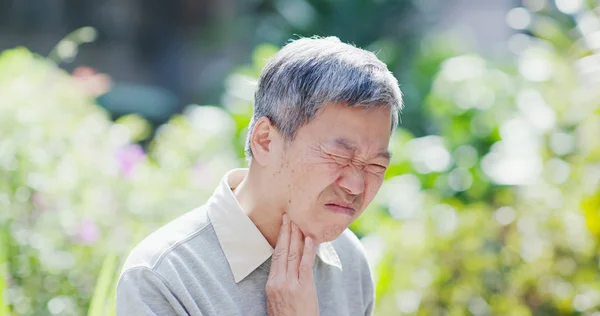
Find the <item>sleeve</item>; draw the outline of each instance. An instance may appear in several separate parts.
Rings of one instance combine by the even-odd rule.
[[[121,276],[118,282],[116,296],[116,316],[137,315],[148,315],[189,316],[184,307],[170,288],[166,280],[159,274],[145,267],[137,267],[125,271]]]
[[[364,282],[363,288],[365,307],[365,316],[372,316],[374,313],[376,298],[375,287],[375,283],[371,269],[367,261],[365,259],[365,266],[363,269],[365,275],[363,277]]]
[[[368,293],[366,295],[365,316],[371,316],[374,314],[375,296],[375,292],[373,289],[373,287],[371,287],[371,291]]]

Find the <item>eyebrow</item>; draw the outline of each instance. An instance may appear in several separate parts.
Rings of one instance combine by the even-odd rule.
[[[347,139],[345,138],[339,137],[341,138],[336,138],[334,141],[334,145],[335,145],[349,151],[353,151],[353,152],[357,151],[357,146],[353,143]],[[383,158],[389,160],[390,160],[392,155],[389,151],[389,150],[385,150],[378,153],[376,157]]]

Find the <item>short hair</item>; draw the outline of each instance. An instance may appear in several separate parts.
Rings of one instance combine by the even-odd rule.
[[[262,117],[267,117],[287,141],[292,142],[299,128],[311,121],[322,107],[328,104],[343,104],[351,107],[358,106],[369,108],[379,106],[389,107],[392,114],[391,132],[398,123],[399,113],[403,107],[402,95],[396,79],[383,63],[373,53],[342,42],[336,37],[314,38],[301,38],[287,44],[271,58],[261,73],[255,95],[254,112],[249,126],[245,149],[247,160],[252,157],[250,142],[252,131],[257,120]]]

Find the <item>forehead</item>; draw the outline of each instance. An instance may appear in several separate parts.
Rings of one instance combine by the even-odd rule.
[[[352,107],[344,105],[333,104],[325,106],[311,122],[305,126],[306,131],[312,139],[318,140],[321,142],[327,142],[344,147],[356,147],[359,149],[369,148],[378,149],[385,149],[388,145],[391,133],[392,116],[390,108],[383,106],[372,107],[356,106]],[[301,128],[300,132],[305,129]]]

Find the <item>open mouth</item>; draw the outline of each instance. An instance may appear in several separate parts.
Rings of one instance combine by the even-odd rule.
[[[329,204],[325,204],[326,208],[335,213],[337,213],[346,214],[351,216],[354,215],[355,211],[353,208],[345,206],[339,204],[331,203],[327,203]]]

